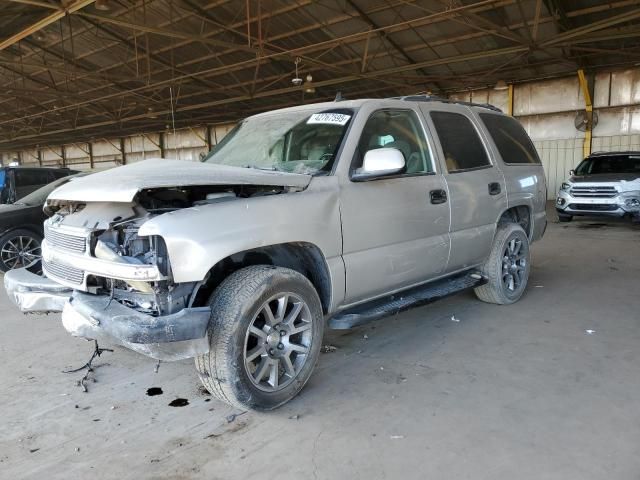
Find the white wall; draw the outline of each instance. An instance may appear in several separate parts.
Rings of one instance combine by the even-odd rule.
[[[122,139],[124,144],[124,157],[127,164],[152,158],[161,158],[160,144],[164,146],[164,158],[177,159],[188,161],[198,161],[201,154],[205,154],[210,150],[207,146],[207,126],[201,126],[190,128],[173,130],[160,133],[139,134]],[[0,152],[0,162],[5,165],[17,160],[21,165],[40,166],[65,166],[79,170],[87,170],[91,169],[90,147],[88,143],[78,143],[44,148],[27,150],[16,152]],[[104,138],[91,142],[93,161],[93,168],[106,168],[123,165],[123,157],[120,138]],[[234,124],[223,124],[208,127],[210,131],[211,145],[215,145],[233,128]]]

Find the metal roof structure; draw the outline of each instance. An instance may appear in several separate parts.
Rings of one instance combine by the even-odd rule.
[[[640,64],[640,0],[293,0],[0,0],[0,150],[5,150],[88,140],[105,135],[118,136],[161,129],[233,121],[252,113],[292,105],[333,99],[339,90],[345,98],[411,95],[425,93],[444,95],[452,91],[489,86],[500,80],[510,83],[575,74],[578,67],[591,72]],[[296,76],[302,83],[291,83]]]

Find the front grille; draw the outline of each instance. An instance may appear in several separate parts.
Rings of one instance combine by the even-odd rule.
[[[571,210],[586,211],[616,211],[618,208],[618,206],[614,204],[577,204],[573,203],[568,206]]]
[[[575,186],[571,188],[570,193],[573,197],[579,197],[592,198],[597,197],[612,198],[618,195],[616,188],[612,186]]]
[[[69,266],[51,262],[47,262],[43,261],[43,266],[45,273],[50,274],[60,279],[65,280],[71,283],[76,284],[82,284],[84,279],[84,273],[83,271]]]
[[[65,232],[57,231],[56,229],[52,229],[46,226],[45,229],[45,238],[47,242],[51,247],[72,252],[80,253],[84,253],[86,249],[86,237],[71,235]]]

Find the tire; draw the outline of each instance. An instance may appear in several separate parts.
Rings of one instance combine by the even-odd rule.
[[[475,288],[475,295],[484,302],[503,305],[513,303],[520,299],[526,288],[530,269],[530,260],[529,239],[520,224],[508,223],[498,225],[491,252],[482,269],[483,274],[488,278],[488,283],[479,287]]]
[[[574,216],[563,214],[558,213],[558,218],[560,223],[570,222]]]
[[[213,396],[233,406],[243,409],[270,410],[279,407],[297,395],[311,376],[321,348],[324,323],[322,308],[317,292],[309,280],[301,274],[291,269],[262,265],[243,268],[227,277],[214,292],[209,301],[212,313],[209,329],[210,352],[195,358],[195,364],[202,383]],[[272,313],[270,319],[267,310]]]
[[[0,271],[4,273],[13,269],[28,267],[31,272],[38,273],[41,271],[41,245],[42,237],[30,230],[24,229],[17,229],[6,233],[0,237]]]

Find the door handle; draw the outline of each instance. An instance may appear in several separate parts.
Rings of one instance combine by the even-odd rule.
[[[496,182],[493,182],[488,184],[488,190],[490,195],[497,195],[501,193],[501,188],[500,183]]]
[[[434,190],[430,191],[430,202],[433,204],[441,204],[446,202],[447,200],[447,194],[445,190],[439,189],[438,190]]]

